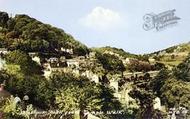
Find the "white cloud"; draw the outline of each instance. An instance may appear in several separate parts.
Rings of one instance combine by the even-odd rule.
[[[87,27],[97,30],[107,30],[113,28],[114,28],[120,25],[122,21],[122,19],[119,13],[116,12],[109,9],[108,9],[101,7],[97,7],[95,8],[90,12],[92,13],[90,13],[80,20],[81,23]]]

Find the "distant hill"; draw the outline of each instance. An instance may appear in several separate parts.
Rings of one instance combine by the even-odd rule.
[[[185,43],[177,45],[158,51],[153,53],[148,54],[147,53],[148,57],[154,58],[157,61],[165,64],[171,66],[176,66],[186,59],[190,52],[190,43]]]
[[[149,54],[151,55],[158,54],[162,53],[160,54],[165,54],[168,55],[166,54],[179,53],[183,53],[181,52],[185,53],[189,53],[190,51],[190,42],[186,43],[185,43],[173,46],[162,50],[155,52]]]
[[[20,49],[20,50],[28,52],[37,52],[54,53],[58,53],[62,49],[60,48],[69,49],[73,49],[74,54],[77,55],[86,55],[89,51],[87,47],[83,44],[76,40],[70,35],[64,32],[64,30],[54,27],[48,24],[45,24],[37,20],[26,15],[17,15],[13,18],[9,17],[9,15],[5,12],[0,12],[0,47],[4,47],[9,49],[10,50]]]
[[[92,48],[92,50],[101,52],[102,53],[107,53],[112,54],[125,59],[126,58],[137,58],[138,56],[138,55],[127,52],[122,49],[117,48],[108,46],[104,47],[96,48]]]

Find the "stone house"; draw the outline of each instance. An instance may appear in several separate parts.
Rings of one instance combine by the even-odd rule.
[[[34,52],[30,52],[28,53],[29,55],[32,59],[32,60],[36,62],[40,65],[41,65],[41,61],[39,55],[38,57],[38,53]]]

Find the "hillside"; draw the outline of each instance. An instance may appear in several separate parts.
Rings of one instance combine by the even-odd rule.
[[[148,57],[153,58],[158,62],[164,63],[165,64],[169,66],[170,67],[176,66],[184,60],[185,60],[188,55],[190,52],[190,43],[185,43],[181,44],[167,48],[163,50],[159,51],[149,54],[147,54]]]
[[[122,49],[117,48],[108,46],[104,47],[96,48],[92,48],[92,50],[98,51],[103,53],[107,53],[114,54],[119,57],[126,58],[130,58],[128,57],[133,58],[137,58],[138,56],[138,55],[127,52]]]
[[[13,18],[9,17],[8,13],[4,12],[0,12],[0,47],[6,48],[9,50],[14,50],[19,49],[23,51],[30,52],[54,53],[55,53],[59,54],[61,50],[68,49],[72,49],[73,51],[72,52],[76,55],[85,55],[89,52],[87,47],[83,44],[76,40],[70,35],[66,33],[65,32],[64,30],[57,28],[50,26],[52,25],[45,24],[37,20],[26,15],[17,15]]]

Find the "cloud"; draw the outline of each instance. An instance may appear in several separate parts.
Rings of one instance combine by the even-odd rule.
[[[95,8],[87,15],[81,19],[80,18],[80,22],[85,26],[96,30],[106,30],[118,27],[121,24],[122,20],[122,19],[119,13],[116,12],[109,9],[108,9],[101,7],[97,7]]]

